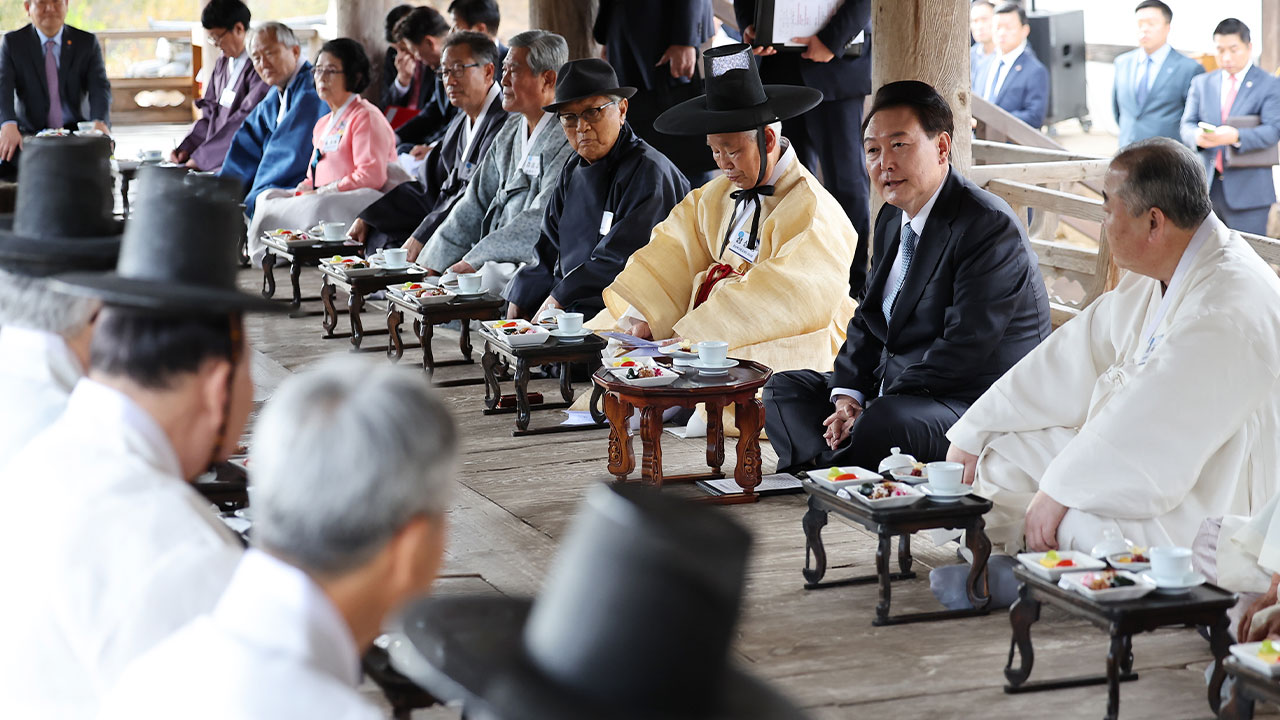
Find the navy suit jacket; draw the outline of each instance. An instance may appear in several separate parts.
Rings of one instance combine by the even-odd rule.
[[[1048,105],[1050,78],[1047,70],[1028,44],[1024,51],[1014,62],[1013,67],[1009,69],[993,103],[1014,115],[1032,127],[1038,129],[1043,125]],[[999,56],[993,54],[984,61],[973,89],[974,93],[984,97],[990,79],[989,75],[997,66]]]
[[[672,80],[668,66],[657,67],[653,66],[670,45],[699,46],[714,34],[715,28],[710,0],[651,0],[644,2],[629,0],[601,0],[593,31],[594,40],[606,47],[607,57],[622,85],[650,90]]]
[[[1246,73],[1229,113],[1231,117],[1260,115],[1260,124],[1253,128],[1239,128],[1239,150],[1244,153],[1280,143],[1280,80],[1253,65]],[[1211,185],[1215,172],[1215,161],[1218,153],[1225,153],[1225,148],[1199,149],[1195,141],[1199,130],[1197,123],[1202,121],[1215,125],[1224,124],[1221,109],[1222,70],[1196,76],[1192,81],[1180,127],[1182,142],[1199,152],[1206,171],[1206,182]],[[1272,171],[1270,167],[1232,168],[1228,158],[1224,158],[1223,192],[1228,209],[1239,210],[1269,206],[1276,201]]]
[[[875,223],[873,264],[864,301],[856,309],[829,382],[830,387],[858,390],[868,399],[876,397],[883,381],[885,393],[951,398],[970,403],[1049,334],[1051,329],[1047,294],[1036,257],[1023,228],[1006,202],[978,187],[951,168],[932,210],[888,322],[882,309],[889,270],[900,248],[902,210],[888,204],[882,206]]]
[[[817,37],[837,56],[826,64],[803,59],[794,51],[781,51],[776,55],[760,58],[761,77],[766,82],[800,85],[821,90],[824,100],[839,100],[871,94],[871,0],[845,0],[825,26],[817,32]],[[740,27],[744,28],[755,23],[756,0],[734,0],[735,15]],[[865,32],[862,54],[857,57],[840,56],[843,49],[860,32]]]
[[[1136,97],[1137,65],[1146,60],[1146,53],[1141,48],[1119,55],[1114,64],[1115,74],[1112,96],[1113,115],[1119,126],[1119,148],[1140,140],[1161,136],[1180,140],[1179,124],[1184,111],[1192,79],[1205,71],[1201,64],[1172,49],[1160,67],[1143,105],[1139,107]]]
[[[6,33],[0,46],[0,124],[16,121],[23,134],[33,134],[47,127],[49,95],[44,69],[44,52],[34,26],[29,24],[19,29]],[[74,129],[78,122],[97,119],[110,124],[111,92],[100,47],[94,34],[64,25],[58,75],[60,95],[70,108],[72,116],[64,118],[64,127]]]

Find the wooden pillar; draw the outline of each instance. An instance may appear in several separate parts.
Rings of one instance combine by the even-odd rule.
[[[956,130],[953,138],[952,163],[960,172],[967,173],[972,164],[970,123],[971,113],[970,101],[968,0],[873,0],[872,18],[873,46],[873,90],[889,82],[904,80],[919,80],[934,86],[949,102],[953,110]]]
[[[386,14],[394,3],[390,0],[330,0],[330,16],[333,21],[337,37],[346,37],[356,39],[363,44],[369,57],[371,66],[371,82],[363,94],[367,99],[378,101],[382,69],[386,48],[384,24]]]
[[[1259,65],[1267,73],[1275,73],[1280,67],[1280,0],[1261,0],[1261,27],[1253,33],[1255,44],[1260,42],[1262,46],[1262,52]]]
[[[590,57],[597,57],[601,54],[599,46],[592,37],[592,28],[598,6],[596,0],[530,0],[530,27],[558,33],[567,40],[569,51],[569,60]]]

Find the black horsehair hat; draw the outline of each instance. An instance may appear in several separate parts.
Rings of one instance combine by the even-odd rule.
[[[108,270],[115,265],[120,247],[124,224],[113,216],[112,180],[110,167],[111,141],[101,136],[27,137],[19,162],[20,175],[14,216],[0,218],[0,269],[29,276],[47,276],[56,272]]]
[[[615,71],[607,61],[599,58],[587,58],[567,62],[558,69],[554,103],[543,107],[544,111],[553,113],[563,106],[576,101],[599,95],[616,95],[626,99],[635,95],[636,88],[628,86],[620,86]]]
[[[740,608],[751,535],[726,514],[644,488],[615,489],[601,485],[591,490],[560,548],[538,599],[489,596],[423,598],[405,612],[403,630],[412,646],[407,654],[392,652],[398,668],[443,701],[462,700],[470,717],[504,720],[750,720],[754,719],[787,720],[806,717],[786,699],[730,662],[730,648]]]
[[[139,199],[124,236],[115,273],[74,273],[57,276],[59,290],[98,298],[110,305],[175,314],[222,315],[250,311],[284,311],[284,305],[237,290],[238,248],[245,221],[239,208],[238,185],[223,178],[182,175],[161,168],[145,167],[139,172]]]
[[[803,114],[822,101],[822,93],[816,89],[789,85],[763,85],[749,45],[739,43],[715,48],[704,53],[704,73],[706,80],[706,94],[687,100],[668,109],[655,120],[654,127],[661,132],[674,135],[699,135],[746,131]]]

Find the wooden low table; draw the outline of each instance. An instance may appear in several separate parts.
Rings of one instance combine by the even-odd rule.
[[[308,245],[290,247],[286,242],[264,234],[262,241],[266,249],[262,262],[264,277],[261,293],[264,298],[274,298],[276,287],[274,269],[281,259],[288,262],[292,294],[290,302],[296,316],[318,314],[314,312],[298,312],[303,301],[319,300],[319,297],[303,298],[300,286],[300,275],[304,266],[316,266],[321,258],[329,257],[340,252],[346,246],[343,240],[331,241],[322,239]]]
[[[516,413],[516,430],[512,432],[513,437],[594,429],[601,425],[559,425],[529,429],[532,409],[562,409],[571,406],[575,395],[570,376],[572,363],[600,363],[600,352],[607,344],[606,339],[594,334],[587,335],[581,342],[565,343],[552,336],[540,345],[513,348],[484,333],[485,343],[482,364],[484,371],[486,415]],[[563,402],[545,402],[531,405],[528,392],[531,366],[556,363],[560,370],[560,389]],[[502,395],[499,379],[500,366],[514,365],[514,395]],[[513,401],[514,407],[507,406]]]
[[[690,372],[669,385],[658,387],[638,387],[618,379],[603,367],[591,377],[604,399],[604,414],[610,425],[608,470],[621,482],[626,482],[636,466],[629,429],[632,411],[640,411],[640,433],[643,455],[640,482],[661,488],[665,483],[686,483],[725,478],[721,468],[724,458],[723,408],[733,405],[739,435],[734,479],[743,491],[701,499],[718,504],[754,503],[760,499],[754,490],[762,480],[759,434],[764,425],[764,406],[756,394],[773,373],[767,366],[748,360],[739,360],[739,364],[720,377]],[[661,440],[663,411],[672,407],[692,408],[705,403],[707,419],[706,460],[712,472],[665,476],[662,467]]]
[[[1280,706],[1280,678],[1271,677],[1243,664],[1236,657],[1228,657],[1223,664],[1224,671],[1233,681],[1230,701],[1222,707],[1218,717],[1222,720],[1250,720],[1254,717],[1255,703],[1261,701]]]
[[[349,337],[354,350],[359,352],[365,335],[386,334],[385,328],[365,332],[360,317],[365,305],[365,299],[367,295],[397,284],[423,281],[426,272],[414,265],[406,270],[384,270],[377,274],[349,278],[340,271],[322,263],[319,267],[323,278],[321,295],[324,311],[322,323],[326,338]],[[334,334],[339,317],[334,300],[339,288],[347,294],[347,308],[351,330],[349,334]],[[375,349],[385,351],[385,347]]]
[[[1115,720],[1119,714],[1119,683],[1139,679],[1133,669],[1132,635],[1168,626],[1197,625],[1208,627],[1215,664],[1208,690],[1208,705],[1216,713],[1220,705],[1221,689],[1225,675],[1223,664],[1231,644],[1227,611],[1236,603],[1237,595],[1207,583],[1180,594],[1151,593],[1136,600],[1113,602],[1097,602],[1040,577],[1020,566],[1014,569],[1015,576],[1021,583],[1018,599],[1010,609],[1012,636],[1009,658],[1004,672],[1008,683],[1004,689],[1006,693],[1020,693],[1104,684],[1108,685],[1107,720]],[[1030,629],[1039,618],[1041,604],[1046,602],[1071,614],[1085,619],[1108,632],[1110,639],[1105,675],[1027,682],[1034,660]],[[1014,667],[1014,655],[1021,655],[1020,666]]]
[[[987,573],[987,565],[992,547],[985,533],[984,515],[993,507],[991,501],[972,494],[952,503],[942,503],[926,498],[904,508],[874,509],[858,500],[841,498],[834,492],[808,480],[801,485],[809,496],[808,509],[802,520],[806,543],[806,555],[803,573],[806,591],[874,582],[879,583],[879,599],[872,625],[880,626],[988,615],[990,600]],[[912,533],[929,529],[964,529],[966,544],[973,555],[965,592],[974,608],[890,615],[891,581],[915,579],[910,545]],[[831,512],[860,525],[877,535],[876,573],[838,580],[822,582],[828,564],[821,534]],[[898,572],[890,572],[892,539],[898,537]]]
[[[122,215],[127,219],[131,212],[130,205],[129,192],[131,183],[135,179],[139,168],[142,163],[136,160],[120,159],[116,159],[117,166],[121,180]]]
[[[387,325],[390,338],[387,355],[393,362],[401,360],[405,348],[400,331],[406,313],[413,317],[413,331],[423,351],[422,365],[429,378],[433,376],[436,367],[466,364],[473,364],[470,320],[499,320],[505,302],[501,297],[491,294],[469,299],[455,298],[446,303],[419,305],[416,301],[397,294],[388,293]],[[455,321],[460,321],[460,348],[463,359],[438,362],[434,357],[431,345],[435,325]],[[472,377],[439,382],[434,384],[446,387],[485,383],[484,377]]]

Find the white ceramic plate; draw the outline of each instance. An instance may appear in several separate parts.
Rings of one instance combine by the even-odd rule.
[[[731,359],[725,360],[723,364],[715,365],[709,365],[704,363],[699,359],[691,359],[689,365],[695,368],[701,373],[710,376],[726,375],[729,369],[735,367],[739,364],[737,360]]]
[[[1158,578],[1149,571],[1142,572],[1142,576],[1153,583],[1158,591],[1167,594],[1179,594],[1207,582],[1207,577],[1201,573],[1194,571],[1179,581],[1171,581]]]
[[[1150,562],[1137,562],[1133,561],[1125,562],[1120,558],[1132,558],[1132,553],[1128,551],[1110,554],[1106,558],[1113,568],[1120,570],[1124,570],[1136,572],[1144,571],[1150,569]]]
[[[1253,669],[1272,677],[1280,676],[1280,663],[1271,664],[1259,658],[1257,654],[1262,645],[1261,641],[1231,645],[1229,649],[1231,654],[1243,664]]]
[[[928,479],[927,469],[921,469],[921,476],[906,474],[911,471],[902,468],[896,468],[887,472],[896,481],[914,485],[919,485],[927,483]],[[900,472],[905,470],[907,472]]]
[[[660,346],[659,350],[662,354],[676,358],[690,359],[699,357],[697,352],[683,350],[679,343],[671,343],[671,344]]]
[[[970,494],[971,490],[970,486],[963,486],[959,491],[943,493],[937,490],[927,483],[915,485],[925,495],[935,502],[942,503],[953,503],[957,502],[964,497]]]
[[[491,337],[513,348],[544,344],[551,336],[547,329],[533,325],[523,320],[515,320],[513,321],[491,321],[483,323],[483,326]],[[530,329],[533,331],[528,333],[507,335],[501,325],[510,322],[516,322],[516,329],[523,330]]]
[[[610,368],[623,368],[625,363],[632,363],[637,367],[656,367],[657,363],[652,357],[642,356],[631,356],[626,355],[618,357],[611,358],[604,361],[604,364]]]
[[[861,494],[859,490],[860,483],[846,487],[845,490],[850,496],[874,509],[889,509],[910,506],[924,497],[919,489],[910,485],[893,481],[877,481],[880,482],[890,482],[898,488],[904,490],[906,494],[872,500]]]
[[[415,303],[420,306],[427,306],[447,303],[454,298],[454,294],[443,288],[438,288],[445,294],[439,295],[410,295],[411,290],[406,290],[399,286],[394,286],[387,289],[389,293],[402,297]],[[432,287],[427,283],[417,283]],[[411,292],[416,292],[416,289]]]
[[[1048,568],[1039,563],[1046,553],[1040,552],[1017,554],[1017,560],[1033,573],[1045,579],[1056,582],[1066,573],[1085,571],[1103,570],[1107,567],[1105,562],[1094,559],[1086,553],[1075,551],[1058,551],[1059,558],[1063,560],[1069,559],[1073,561],[1073,566]]]
[[[320,261],[325,265],[336,272],[348,278],[354,278],[374,275],[381,271],[381,268],[371,266],[363,268],[358,268],[354,269],[345,267],[342,262],[335,262],[330,259]]]
[[[1155,585],[1138,574],[1126,571],[1116,571],[1118,577],[1123,577],[1133,581],[1134,585],[1097,590],[1090,589],[1085,583],[1093,577],[1096,571],[1064,573],[1058,582],[1060,587],[1078,592],[1088,599],[1109,602],[1131,600],[1142,597],[1156,589]]]
[[[843,473],[851,473],[855,475],[856,479],[841,481],[833,481],[828,479],[828,475],[833,468],[828,468],[817,470],[811,470],[806,473],[810,480],[821,486],[834,492],[847,487],[869,481],[884,480],[883,476],[861,467],[853,466],[837,468]]]
[[[628,379],[625,374],[633,368],[614,368],[610,370],[619,380],[633,386],[640,387],[657,387],[669,385],[679,379],[680,375],[672,370],[665,368],[656,368],[660,374],[653,377]]]

